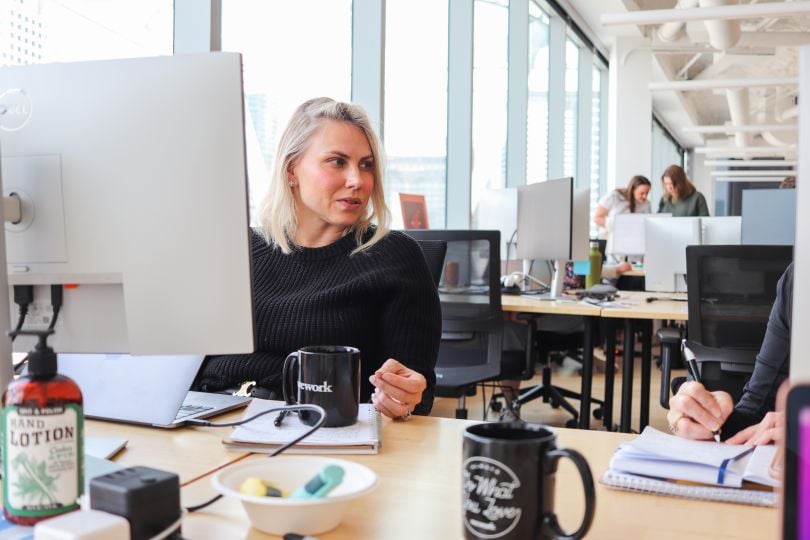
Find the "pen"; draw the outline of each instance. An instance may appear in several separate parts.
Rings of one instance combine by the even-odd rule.
[[[682,349],[684,357],[686,361],[687,370],[688,370],[695,381],[702,384],[700,376],[699,369],[696,359],[696,357],[686,343],[687,339],[682,339]],[[713,438],[716,442],[720,442],[720,429],[712,431]]]
[[[283,420],[287,413],[287,410],[283,410],[281,411],[280,411],[276,418],[274,420],[274,426],[276,427],[280,427],[283,421]]]

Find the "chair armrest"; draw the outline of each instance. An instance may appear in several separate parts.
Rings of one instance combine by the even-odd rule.
[[[656,334],[661,344],[661,371],[662,373],[659,397],[659,401],[662,407],[669,409],[670,386],[672,361],[674,354],[680,354],[680,348],[681,336],[680,329],[669,327],[659,329]]]

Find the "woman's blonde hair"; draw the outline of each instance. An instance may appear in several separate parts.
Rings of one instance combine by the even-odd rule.
[[[351,254],[366,250],[381,240],[389,231],[390,214],[385,202],[382,180],[383,162],[382,147],[364,109],[358,105],[336,101],[330,98],[322,97],[308,100],[297,108],[283,133],[279,142],[269,188],[260,206],[258,219],[260,231],[267,242],[278,247],[286,254],[292,252],[291,241],[295,236],[298,224],[294,196],[290,184],[289,172],[308,147],[312,138],[325,121],[336,121],[349,123],[362,131],[367,139],[372,153],[374,184],[366,211],[359,221],[349,229],[354,232],[358,246]],[[364,243],[363,237],[372,225],[376,227],[372,236]]]

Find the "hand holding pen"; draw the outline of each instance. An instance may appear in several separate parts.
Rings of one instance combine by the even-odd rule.
[[[733,399],[727,392],[719,391],[709,392],[700,381],[701,374],[694,355],[684,343],[683,350],[687,365],[694,380],[682,384],[676,395],[670,399],[670,409],[667,415],[670,431],[679,436],[690,439],[704,440],[712,438],[719,442],[721,427],[733,410],[734,406]]]

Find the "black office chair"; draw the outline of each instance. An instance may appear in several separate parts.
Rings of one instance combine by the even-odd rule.
[[[688,345],[696,355],[703,384],[711,391],[722,390],[731,394],[735,402],[739,400],[744,386],[753,371],[755,360],[763,341],[771,308],[775,299],[777,282],[793,258],[793,246],[736,245],[732,246],[690,246],[686,248],[688,299]],[[661,404],[668,407],[670,373],[668,366],[662,377]],[[676,393],[678,384],[673,382],[671,390]]]
[[[500,293],[500,231],[460,230],[407,230],[406,233],[419,241],[447,241],[445,271],[439,283],[442,312],[442,337],[436,369],[436,396],[458,398],[456,418],[467,418],[466,397],[475,395],[477,383],[495,379],[500,374],[503,339],[503,318]]]
[[[447,242],[442,240],[435,240],[417,239],[416,241],[420,246],[435,284],[438,288],[440,282],[441,276],[444,266],[447,248]]]

